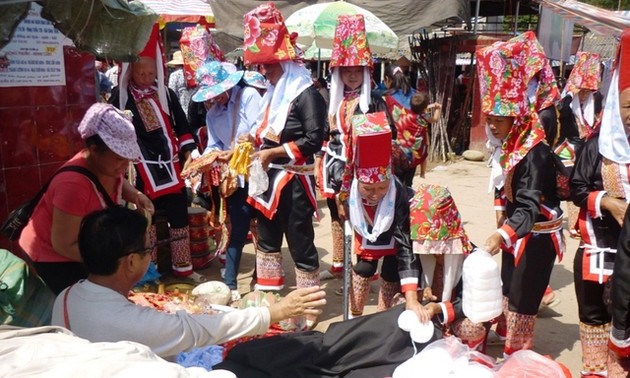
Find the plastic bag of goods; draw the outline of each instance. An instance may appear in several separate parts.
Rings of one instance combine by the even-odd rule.
[[[502,296],[501,279],[498,265],[489,253],[483,249],[477,248],[464,260],[463,267],[463,283],[462,304],[464,313],[472,322],[479,323],[492,320],[502,313]]]
[[[251,164],[249,174],[249,183],[248,194],[253,197],[259,195],[263,193],[267,190],[269,185],[269,181],[267,173],[265,172],[259,159],[254,159]]]
[[[502,378],[565,378],[567,377],[560,364],[551,359],[541,355],[531,350],[519,350],[508,357],[497,372],[497,377]]]

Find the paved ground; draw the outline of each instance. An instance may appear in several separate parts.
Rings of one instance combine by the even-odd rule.
[[[554,308],[541,311],[536,326],[535,351],[548,355],[568,366],[575,377],[579,377],[581,353],[578,330],[577,307],[573,286],[572,265],[573,258],[578,242],[567,237],[567,252],[562,262],[556,262],[551,280],[551,284],[562,302]],[[495,219],[492,204],[492,197],[487,191],[489,170],[484,162],[472,162],[459,159],[452,163],[434,166],[427,174],[425,179],[415,178],[417,184],[422,180],[432,183],[446,185],[450,190],[461,213],[467,233],[472,241],[477,244],[482,244],[486,238],[495,228]],[[319,223],[315,223],[316,242],[322,261],[322,269],[329,268],[331,261],[331,239],[328,212],[324,201],[320,201],[322,217]],[[326,290],[328,303],[317,327],[318,330],[325,330],[330,323],[341,320],[341,297],[334,294],[335,290],[342,285],[342,280],[323,281]],[[244,293],[249,291],[254,264],[253,245],[249,244],[245,247],[239,278],[239,292]],[[284,247],[285,257],[284,261],[288,291],[295,284],[293,268],[288,251]],[[366,313],[374,312],[376,304],[377,281],[372,286],[369,302],[366,308]],[[204,272],[212,279],[219,279],[220,263],[215,262]],[[502,351],[500,347],[490,347],[488,353],[496,357],[500,356]]]

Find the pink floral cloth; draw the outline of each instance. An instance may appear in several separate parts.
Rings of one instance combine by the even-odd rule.
[[[481,108],[483,113],[490,115],[508,117],[514,117],[514,123],[502,145],[502,151],[499,161],[504,173],[508,175],[512,170],[535,145],[545,140],[545,132],[535,108],[536,104],[529,101],[528,94],[528,87],[531,81],[543,68],[546,61],[545,55],[538,49],[533,48],[516,37],[505,42],[497,42],[492,45],[477,51],[477,70],[482,100]],[[509,198],[511,193],[507,193]]]
[[[363,15],[358,14],[356,15],[342,15],[338,17],[337,25],[335,31],[332,54],[330,64],[331,68],[335,67],[366,66],[372,68],[373,64],[372,58],[367,39],[364,17]]]
[[[543,65],[536,78],[538,83],[536,93],[536,110],[539,111],[548,107],[556,103],[560,98],[560,92],[558,88],[554,73],[547,59],[544,59]],[[520,41],[527,45],[530,50],[534,52],[536,56],[545,56],[544,50],[537,39],[533,31],[528,31],[514,38],[513,41]]]
[[[194,88],[197,84],[195,80],[195,76],[196,70],[206,62],[214,60],[223,61],[224,57],[223,53],[215,41],[209,30],[204,25],[198,24],[194,26],[184,28],[180,40],[180,48],[184,62],[184,74],[188,88]]]
[[[565,92],[572,93],[579,91],[579,89],[585,89],[594,91],[598,90],[601,76],[600,55],[595,53],[585,52],[578,52],[576,55],[576,62],[567,81],[565,88]]]
[[[421,115],[416,114],[412,110],[405,107],[392,96],[389,95],[385,97],[386,105],[391,114],[397,130],[397,136],[395,148],[395,161],[396,167],[402,170],[413,168],[423,163],[428,155],[428,121]],[[406,161],[402,158],[401,151],[404,155]]]
[[[462,224],[460,214],[449,190],[444,186],[429,184],[421,184],[410,203],[410,236],[413,241],[439,241],[444,246],[450,248],[438,249],[437,253],[468,253],[472,249]],[[455,244],[447,243],[452,241],[459,241]],[[460,248],[452,248],[454,244]]]
[[[294,37],[290,35],[284,23],[284,19],[280,11],[270,2],[259,6],[244,15],[243,19],[244,31],[244,52],[243,57],[245,65],[258,64],[267,64],[290,60],[294,60],[300,56],[295,48]]]

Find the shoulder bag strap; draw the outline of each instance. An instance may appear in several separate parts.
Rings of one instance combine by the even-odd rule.
[[[239,88],[234,102],[234,106],[232,110],[232,133],[231,138],[230,149],[235,147],[237,128],[238,130],[238,117],[240,113],[240,105],[242,94],[244,88]]]
[[[104,199],[108,207],[115,207],[116,205],[111,198],[96,176],[92,172],[87,169],[83,167],[77,166],[66,166],[59,170],[58,173],[62,170],[67,171],[73,171],[82,174],[91,180]]]
[[[71,166],[65,166],[67,167],[62,167],[57,170],[48,180],[40,190],[33,198],[32,201],[34,201],[36,205],[41,199],[47,190],[54,177],[58,174],[65,171],[72,171]]]

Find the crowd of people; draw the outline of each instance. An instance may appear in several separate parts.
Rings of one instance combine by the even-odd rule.
[[[338,293],[348,297],[350,323],[335,324],[324,334],[307,332],[246,343],[233,350],[221,367],[248,376],[291,375],[316,370],[345,374],[390,374],[403,359],[388,352],[409,348],[408,335],[399,332],[395,319],[403,310],[411,310],[422,324],[433,321],[444,334],[455,334],[470,347],[484,350],[491,327],[504,344],[504,356],[533,347],[536,315],[549,287],[554,262],[565,250],[556,157],[559,145],[570,150],[570,198],[575,216],[569,216],[569,227],[580,241],[573,269],[578,308],[583,377],[625,377],[630,350],[628,315],[630,281],[624,273],[630,254],[630,216],[626,212],[629,195],[630,133],[630,32],[623,33],[614,72],[604,101],[600,92],[599,56],[581,53],[562,93],[543,50],[532,31],[478,50],[476,54],[480,101],[491,151],[489,188],[494,194],[496,229],[480,247],[501,257],[503,313],[483,324],[470,322],[461,310],[462,262],[474,248],[466,236],[455,204],[445,187],[412,184],[416,175],[425,178],[430,126],[441,118],[441,105],[424,92],[415,90],[401,67],[390,63],[384,74],[385,91],[379,96],[372,83],[373,63],[362,15],[339,15],[330,64],[330,85],[312,78],[279,10],[270,2],[244,14],[244,70],[213,55],[200,58],[193,88],[184,75],[182,53],[176,53],[167,65],[177,68],[166,81],[166,62],[156,26],[137,62],[121,64],[114,89],[107,89],[107,103],[93,104],[78,127],[85,146],[54,177],[18,241],[37,273],[57,296],[51,321],[91,341],[135,341],[147,345],[159,356],[170,358],[182,351],[266,332],[272,323],[298,316],[306,317],[304,331],[313,330],[326,300],[320,281],[341,278],[349,268],[350,284]],[[234,300],[239,300],[237,275],[248,232],[256,232],[255,278],[257,291],[279,291],[286,287],[282,247],[285,239],[295,272],[295,289],[274,305],[212,315],[168,314],[130,303],[126,295],[158,261],[156,215],[164,215],[168,224],[172,275],[201,283],[208,278],[193,269],[187,214],[193,196],[226,203],[229,227],[224,278]],[[252,193],[246,173],[237,175],[233,190],[190,188],[180,174],[195,160],[211,153],[218,157],[212,164],[228,166],[242,146],[252,146],[250,160],[263,168],[269,185]],[[322,271],[313,222],[318,213],[317,196],[325,198],[331,220],[332,266]],[[376,315],[363,315],[373,277],[381,277]],[[346,261],[344,226],[348,222],[353,232],[353,261]],[[268,365],[278,351],[285,353],[282,366]],[[361,331],[370,329],[372,341],[361,340]],[[307,363],[310,353],[319,353],[319,363]],[[264,32],[248,25],[265,25]],[[442,224],[441,234],[430,228]]]

